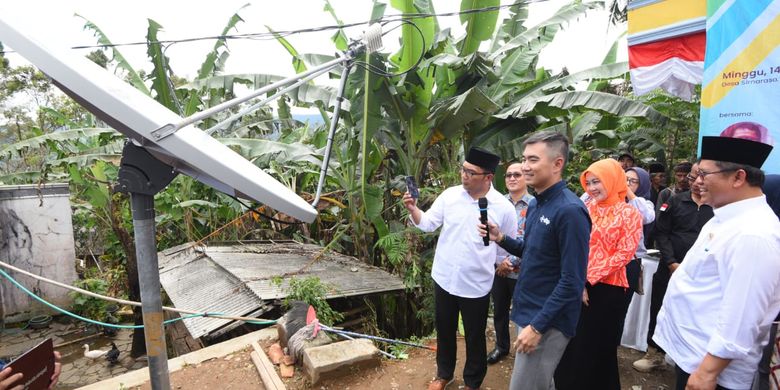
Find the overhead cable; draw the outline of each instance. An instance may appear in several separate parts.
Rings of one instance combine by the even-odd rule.
[[[417,19],[423,19],[433,17],[442,17],[457,16],[480,13],[493,12],[520,5],[541,2],[545,2],[550,0],[524,0],[509,4],[458,11],[439,13],[412,13],[387,15],[379,19],[336,25],[328,25],[310,28],[257,33],[232,34],[154,41],[141,41],[133,42],[74,46],[70,49],[92,49],[131,46],[145,46],[151,44],[168,44],[185,43],[208,40],[217,40],[221,39],[232,40],[244,39],[253,40],[274,40],[280,37],[286,37],[298,34],[336,30],[378,23],[402,22]],[[10,50],[0,51],[1,54],[14,52]]]

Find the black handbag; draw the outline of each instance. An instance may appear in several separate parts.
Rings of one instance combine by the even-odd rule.
[[[639,295],[644,295],[643,280],[643,266],[640,258],[633,258],[626,266],[626,275],[629,286],[629,289]]]

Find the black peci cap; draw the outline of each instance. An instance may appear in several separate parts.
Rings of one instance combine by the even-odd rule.
[[[491,172],[495,172],[500,160],[500,157],[493,153],[483,149],[476,147],[472,147],[469,151],[466,157],[466,161],[470,163],[480,167],[487,171]]]
[[[773,147],[765,143],[738,138],[711,136],[706,136],[702,138],[701,159],[736,163],[751,166],[760,169],[764,162],[772,151]]]

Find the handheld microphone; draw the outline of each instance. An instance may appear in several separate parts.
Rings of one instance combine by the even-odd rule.
[[[490,241],[489,236],[488,215],[487,211],[488,203],[487,199],[484,197],[478,198],[478,204],[480,212],[480,222],[488,228],[488,233],[483,239],[484,246],[488,246]]]

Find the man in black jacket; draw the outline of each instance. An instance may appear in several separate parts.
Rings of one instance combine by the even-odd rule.
[[[656,215],[663,205],[667,203],[670,197],[675,194],[684,192],[689,190],[691,183],[689,179],[692,168],[692,163],[685,161],[683,161],[674,166],[673,170],[675,179],[674,185],[666,188],[660,191],[656,200]]]
[[[714,215],[711,207],[702,203],[697,187],[692,183],[692,188],[685,191],[675,193],[664,202],[659,204],[655,224],[655,233],[656,247],[660,252],[660,260],[657,271],[653,276],[651,298],[650,319],[647,339],[648,343],[648,350],[643,358],[634,362],[633,366],[637,371],[648,372],[664,365],[663,352],[652,339],[655,329],[657,315],[660,310],[669,281],[671,275],[681,263],[686,254],[697,238],[704,224]],[[696,174],[698,170],[698,164],[694,164],[684,181],[694,183]]]

